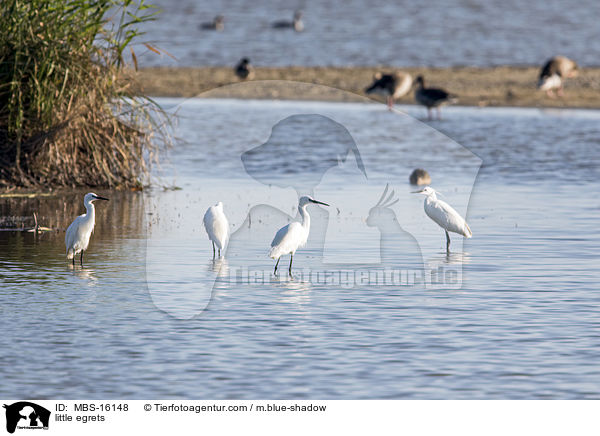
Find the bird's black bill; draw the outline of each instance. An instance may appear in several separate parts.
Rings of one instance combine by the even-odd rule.
[[[101,197],[96,195],[95,198],[95,200],[100,200],[109,201],[109,199],[107,198]]]
[[[314,203],[323,205],[327,206],[331,206],[329,204],[315,200],[311,199],[309,200]]]
[[[421,193],[425,190],[419,190],[417,191],[411,191],[411,193]]]

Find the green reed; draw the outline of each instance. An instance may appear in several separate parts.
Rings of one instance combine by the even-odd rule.
[[[158,10],[141,0],[1,0],[0,5],[0,187],[9,188],[17,186],[75,186],[138,187],[148,180],[150,164],[156,161],[159,149],[170,141],[167,129],[168,117],[150,98],[136,94],[133,84],[134,73],[124,60],[127,55],[137,69],[137,59],[133,47],[141,34],[137,25],[155,19]],[[157,52],[155,47],[145,43],[147,49]]]

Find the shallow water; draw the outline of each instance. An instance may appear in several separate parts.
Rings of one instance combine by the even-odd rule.
[[[177,59],[148,52],[141,57],[142,65],[170,65],[193,66],[214,65],[233,66],[241,57],[249,57],[255,65],[280,66],[294,65],[341,66],[385,65],[400,66],[444,66],[465,65],[484,66],[510,64],[540,65],[548,58],[557,54],[569,56],[586,66],[598,65],[600,47],[592,42],[600,39],[600,28],[597,24],[600,4],[592,0],[584,0],[569,3],[568,8],[563,1],[536,0],[525,2],[515,0],[479,2],[471,0],[435,0],[404,2],[350,0],[338,5],[328,1],[295,2],[254,1],[250,8],[247,2],[236,0],[208,1],[198,2],[185,0],[175,3],[165,0],[155,0],[163,11],[158,22],[145,26],[146,38],[173,55]],[[295,7],[304,11],[305,32],[271,29],[270,24],[274,21],[291,18]],[[218,14],[225,15],[225,31],[219,32],[201,30],[201,23],[212,20]]]
[[[597,145],[600,111],[448,108],[443,121],[423,122],[420,107],[402,107],[412,116],[388,113],[382,105],[294,102],[163,99],[160,103],[179,110],[178,135],[186,140],[173,148],[160,176],[182,190],[155,190],[144,193],[105,193],[112,201],[98,205],[98,223],[82,268],[64,261],[63,232],[35,236],[27,233],[0,232],[0,311],[4,335],[0,397],[159,398],[455,398],[598,398],[600,374],[599,271],[599,151]],[[278,281],[270,277],[274,262],[266,256],[274,231],[294,216],[298,192],[311,192],[332,207],[309,207],[313,226],[307,246],[294,256],[295,278],[286,277],[287,256]],[[466,216],[475,236],[467,241],[453,234],[451,255],[444,254],[444,233],[424,215],[421,196],[409,194],[408,173],[418,165],[428,169],[442,198]],[[64,229],[72,217],[83,210],[80,191],[42,200],[0,200],[0,214],[26,216],[36,210],[41,224]],[[410,269],[454,271],[445,282],[390,285],[368,280],[333,283],[309,274],[347,270],[371,273],[394,262]],[[205,209],[222,199],[234,232],[224,260],[214,261],[201,222]],[[398,202],[391,207],[373,210],[388,182]],[[264,165],[245,166],[245,151]],[[364,172],[356,162],[360,153]]]

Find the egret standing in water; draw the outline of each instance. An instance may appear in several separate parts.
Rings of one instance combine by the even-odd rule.
[[[302,247],[306,244],[310,230],[310,216],[307,210],[307,206],[311,203],[319,204],[329,206],[329,204],[315,200],[308,196],[302,196],[299,201],[298,210],[303,222],[292,222],[281,228],[276,234],[271,244],[271,249],[268,256],[277,260],[274,271],[276,275],[278,266],[281,256],[286,254],[290,254],[289,274],[291,275],[293,256],[298,248]]]
[[[229,224],[223,210],[223,203],[219,201],[216,205],[209,207],[204,216],[203,221],[205,228],[213,247],[213,259],[215,256],[215,244],[218,249],[219,258],[221,255],[221,251],[226,245],[229,235]]]
[[[436,223],[445,230],[447,244],[446,249],[449,253],[450,241],[449,231],[460,234],[468,238],[472,238],[472,232],[465,220],[457,211],[444,201],[437,199],[436,192],[432,187],[425,187],[424,189],[412,193],[420,193],[427,196],[424,202],[424,209],[426,214]]]
[[[80,261],[81,266],[83,266],[83,255],[89,244],[90,237],[93,232],[95,224],[95,208],[93,202],[97,200],[101,200],[108,201],[108,199],[97,195],[94,193],[87,193],[84,198],[84,204],[86,209],[86,213],[77,217],[66,230],[65,240],[66,250],[68,259],[73,259],[73,266],[75,263],[75,256],[81,252]]]

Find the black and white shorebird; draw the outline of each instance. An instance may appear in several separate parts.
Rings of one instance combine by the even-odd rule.
[[[201,24],[201,28],[204,30],[212,30],[219,31],[219,32],[224,30],[224,16],[222,15],[217,15],[212,22],[206,22]]]
[[[423,76],[419,75],[415,81],[417,87],[415,91],[415,98],[416,102],[426,107],[428,111],[428,119],[432,120],[431,111],[432,108],[437,108],[438,119],[441,119],[441,106],[448,104],[454,103],[458,100],[457,97],[442,89],[436,88],[426,88]]]
[[[554,97],[553,91],[556,90],[559,96],[563,96],[563,79],[575,77],[578,73],[578,67],[576,63],[567,57],[561,56],[555,56],[547,61],[542,68],[538,81],[537,88],[542,91],[545,91],[548,96],[552,98]]]
[[[396,72],[389,74],[384,74],[379,72],[374,75],[372,85],[365,89],[366,94],[376,94],[385,97],[387,102],[388,107],[391,111],[394,103],[394,100],[400,98],[408,93],[412,87],[412,78],[410,74],[402,72]]]
[[[235,74],[239,79],[244,80],[252,80],[254,77],[254,69],[250,63],[249,58],[242,58],[235,68],[234,70]]]
[[[291,28],[297,32],[302,32],[304,29],[304,25],[302,19],[303,15],[302,11],[298,10],[294,12],[293,21],[284,20],[276,21],[272,23],[272,27],[276,29],[287,29]]]

